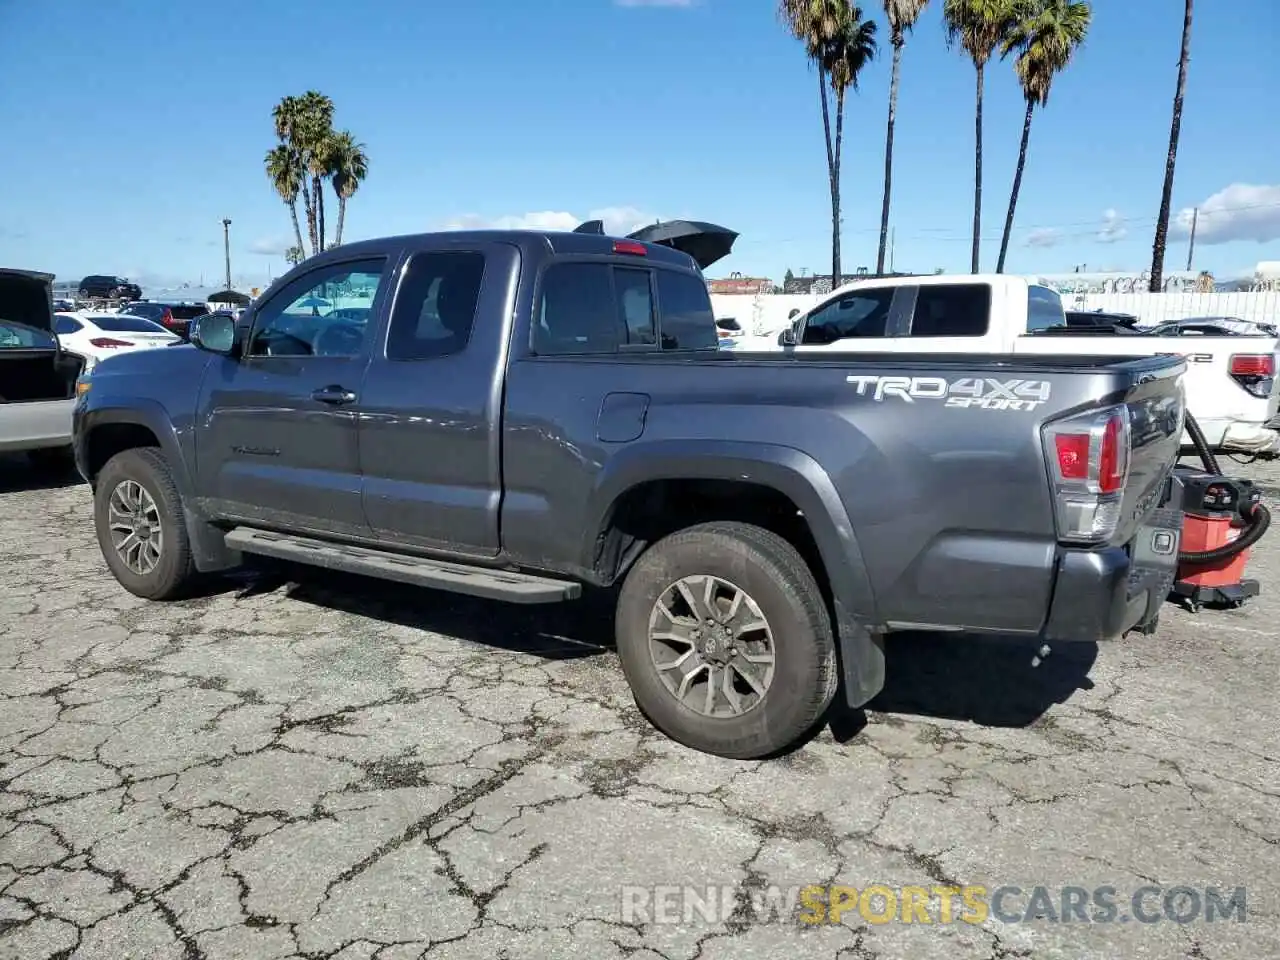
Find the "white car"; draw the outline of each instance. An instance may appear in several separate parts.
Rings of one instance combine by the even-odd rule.
[[[182,338],[150,320],[126,314],[100,312],[78,311],[56,313],[54,320],[54,331],[64,349],[93,358],[99,361],[122,352],[163,347],[182,342]]]

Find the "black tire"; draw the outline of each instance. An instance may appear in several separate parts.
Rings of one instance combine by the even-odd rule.
[[[75,468],[74,453],[70,446],[59,447],[42,448],[27,451],[27,458],[34,468],[42,472],[58,477],[64,476],[72,472]]]
[[[760,759],[786,750],[810,732],[823,716],[838,687],[839,677],[834,636],[825,601],[815,578],[798,552],[786,540],[763,528],[739,522],[712,522],[691,527],[666,537],[646,551],[627,574],[617,606],[615,628],[619,656],[638,708],[663,733],[686,746],[719,756],[736,759]],[[685,576],[712,575],[735,584],[752,598],[770,625],[775,658],[773,681],[756,705],[738,716],[714,717],[699,713],[677,699],[664,685],[649,650],[649,614],[666,590]]]
[[[81,299],[88,299],[90,295],[89,290],[83,287],[79,289],[78,294]]]
[[[123,451],[110,459],[98,474],[95,498],[95,528],[104,559],[118,582],[133,595],[153,600],[177,599],[188,592],[197,578],[181,504],[181,498],[167,463],[156,448],[145,447]],[[113,546],[109,523],[109,501],[117,486],[128,479],[137,482],[154,501],[162,532],[162,543],[158,562],[148,573],[139,573],[131,569]]]

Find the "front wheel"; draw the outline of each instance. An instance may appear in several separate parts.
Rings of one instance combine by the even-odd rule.
[[[822,593],[804,560],[788,542],[768,530],[741,522],[715,522],[695,526],[668,536],[646,551],[627,576],[619,600],[615,625],[619,655],[638,707],[667,736],[695,749],[733,759],[757,759],[790,748],[819,722],[839,685],[833,632]]]
[[[123,587],[137,596],[154,600],[173,599],[185,593],[195,578],[195,570],[181,506],[180,496],[167,463],[155,448],[138,448],[121,452],[109,460],[98,476],[95,498],[95,524],[98,541],[108,567]]]

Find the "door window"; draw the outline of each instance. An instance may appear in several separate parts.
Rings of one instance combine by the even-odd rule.
[[[924,285],[919,287],[911,326],[911,337],[983,337],[988,331],[991,300],[991,287],[987,284],[952,284]]]
[[[365,346],[372,305],[383,280],[385,258],[326,265],[310,271],[291,283],[255,312],[254,326],[247,352],[250,356],[295,357],[323,356],[348,357],[360,354]]]
[[[806,320],[802,341],[805,345],[828,344],[850,338],[885,337],[895,288],[890,287],[851,292],[830,301],[811,314]]]
[[[73,334],[81,330],[83,326],[79,321],[69,316],[61,315],[56,315],[54,323],[54,332],[59,335],[68,335]]]
[[[483,254],[476,252],[447,251],[418,253],[410,260],[400,285],[390,323],[386,353],[388,359],[410,361],[444,357],[460,352],[466,347],[473,329],[485,263]]]

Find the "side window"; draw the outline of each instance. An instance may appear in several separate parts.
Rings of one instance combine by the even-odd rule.
[[[389,360],[420,360],[444,357],[462,351],[468,343],[474,323],[485,263],[483,255],[477,252],[450,251],[418,253],[410,260],[400,285],[388,332],[386,355]]]
[[[885,337],[891,307],[896,288],[886,287],[859,291],[853,291],[829,302],[810,314],[806,320],[802,341],[805,345],[828,344],[849,338]]]
[[[59,315],[55,318],[54,329],[55,334],[62,335],[74,334],[83,328],[81,323],[75,319],[64,315]]]
[[[1050,288],[1037,285],[1028,285],[1028,332],[1040,331],[1063,326],[1068,324],[1060,296]]]
[[[247,352],[251,356],[294,357],[322,356],[341,357],[358,355],[364,347],[367,335],[367,313],[362,320],[353,311],[371,307],[382,281],[386,263],[384,257],[369,260],[327,265],[310,271],[297,279],[261,307],[254,315],[254,326]]]
[[[625,268],[614,268],[614,281],[618,305],[624,322],[628,345],[652,345],[657,342],[649,271]]]
[[[657,273],[659,299],[661,311],[661,341],[663,350],[718,349],[719,337],[708,291],[705,282],[695,275],[660,269]]]
[[[618,314],[610,265],[602,263],[560,263],[548,267],[543,276],[533,331],[533,351],[541,355],[588,354],[614,354],[618,348],[619,333]]]
[[[911,337],[977,337],[987,334],[991,302],[991,289],[989,284],[956,284],[923,285],[919,287],[911,327]]]

